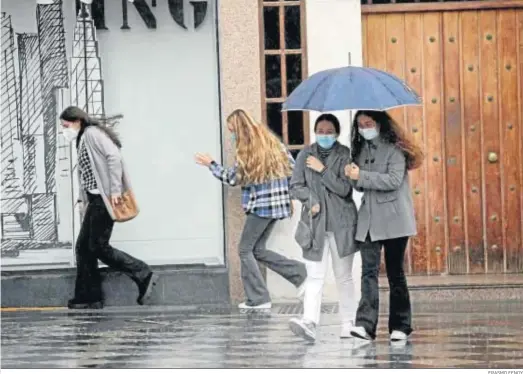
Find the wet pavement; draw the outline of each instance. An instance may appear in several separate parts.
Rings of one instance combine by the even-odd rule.
[[[110,308],[94,312],[47,311],[41,312],[3,312],[1,331],[1,368],[313,368],[346,368],[355,367],[380,368],[523,368],[523,305],[518,301],[468,302],[432,302],[414,306],[414,332],[407,344],[393,345],[388,340],[385,315],[381,314],[377,341],[363,346],[352,340],[339,338],[340,327],[335,305],[325,306],[316,344],[308,344],[293,335],[288,328],[288,320],[299,312],[299,307],[292,305],[275,305],[271,313],[257,313],[241,314],[237,310],[226,308],[174,308],[162,307]]]

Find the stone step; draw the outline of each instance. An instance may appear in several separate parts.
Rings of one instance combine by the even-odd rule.
[[[472,303],[458,299],[451,301],[428,301],[412,300],[412,308],[415,320],[416,315],[438,312],[444,316],[447,313],[460,313],[464,314],[481,312],[486,314],[502,312],[507,315],[512,314],[520,315],[523,305],[520,300],[505,300],[501,298],[499,300],[493,301],[486,300],[481,301],[479,300]],[[303,314],[303,304],[296,302],[281,302],[274,303],[271,312],[276,314],[285,315],[299,315]],[[321,308],[321,314],[337,314],[340,310],[337,302],[323,302]],[[387,301],[380,303],[380,319],[387,316],[388,312],[388,305]],[[434,305],[437,305],[438,310],[434,312]]]
[[[464,275],[408,276],[407,279],[411,296],[412,302],[435,301],[445,301],[452,302],[458,300],[467,301],[475,301],[518,300],[523,302],[523,274],[482,274],[480,275]],[[327,303],[337,302],[338,297],[335,284],[330,284],[325,286],[323,300]],[[387,304],[389,296],[389,289],[387,277],[383,276],[379,278],[380,290],[380,299],[382,303]],[[285,302],[292,302],[292,298],[287,297],[283,298],[276,298],[276,301]]]
[[[497,300],[501,299],[512,300],[523,300],[523,274],[482,274],[480,275],[453,275],[431,276],[414,276],[408,277],[409,288],[413,299],[420,300],[451,301],[456,299],[473,301],[484,300]],[[388,283],[386,277],[380,280],[380,290],[382,294],[388,293]]]

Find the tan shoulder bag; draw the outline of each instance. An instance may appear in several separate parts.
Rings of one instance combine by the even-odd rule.
[[[120,203],[116,205],[112,203],[112,206],[116,222],[124,222],[129,221],[135,218],[139,214],[139,210],[134,193],[133,194],[132,188],[122,193]]]

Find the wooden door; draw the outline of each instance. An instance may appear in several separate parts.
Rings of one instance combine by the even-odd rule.
[[[523,129],[521,124],[523,117],[523,3],[515,0],[512,6],[495,2],[476,10],[449,4],[430,4],[432,11],[423,11],[424,4],[411,4],[406,11],[400,4],[380,7],[380,12],[373,12],[371,6],[365,7],[363,17],[363,40],[365,65],[385,70],[395,74],[411,85],[423,98],[423,106],[390,111],[394,118],[400,122],[414,139],[423,145],[426,158],[423,168],[412,172],[412,185],[418,224],[418,236],[411,241],[407,261],[410,274],[427,274],[502,273],[523,272]]]

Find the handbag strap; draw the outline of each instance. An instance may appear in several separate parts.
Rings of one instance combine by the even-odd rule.
[[[312,207],[314,206],[312,203],[312,182],[310,186],[308,186],[309,190],[309,202],[310,208],[308,213],[309,217],[309,228],[311,236],[312,244],[313,248],[315,248],[316,241],[315,241],[313,225],[313,220]],[[311,182],[313,181],[314,173],[310,170],[309,169],[309,173],[311,173]],[[321,207],[320,205],[320,209],[322,209]]]
[[[312,233],[313,230],[312,221],[312,206],[313,208],[312,201],[312,191],[310,186],[309,189],[309,203],[311,206],[310,210],[309,211],[309,227]]]
[[[309,187],[308,185],[309,193],[309,202],[310,208],[308,213],[309,217],[309,228],[311,231],[312,234],[313,228],[312,221],[313,223],[312,210],[313,206],[312,203],[312,184],[314,175],[311,169],[306,170],[308,171],[310,176],[311,184]],[[310,156],[312,156],[312,153],[309,153]]]

